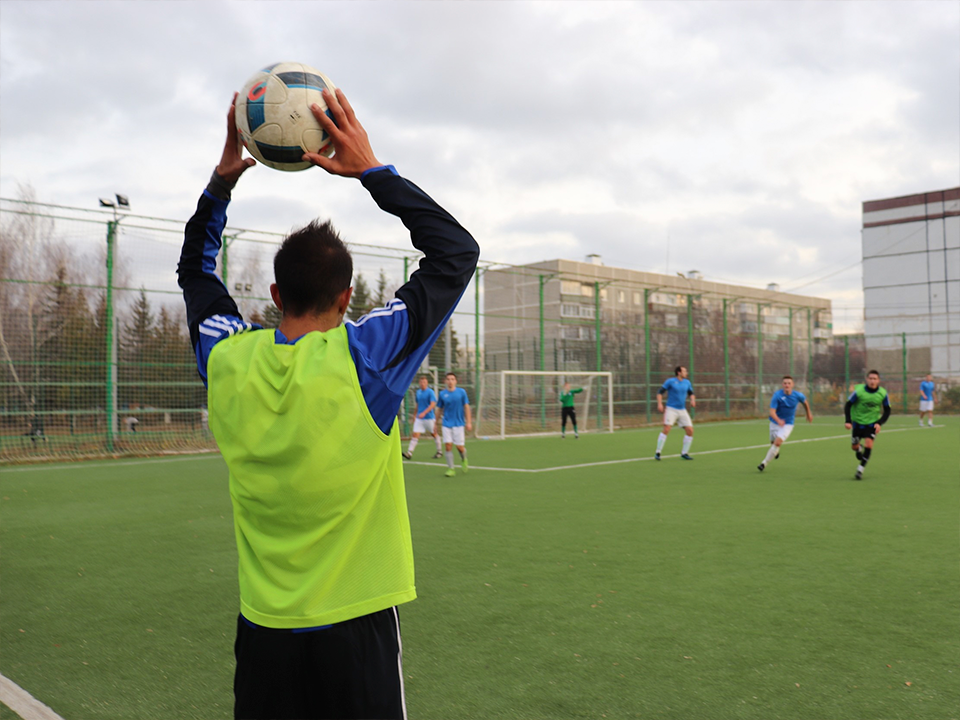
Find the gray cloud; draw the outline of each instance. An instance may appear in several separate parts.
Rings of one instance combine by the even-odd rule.
[[[228,97],[255,69],[270,62],[294,58],[316,65],[347,90],[379,154],[436,197],[479,237],[485,258],[530,261],[559,254],[577,257],[597,250],[608,263],[662,269],[669,232],[672,272],[688,257],[723,279],[755,283],[828,274],[834,261],[858,249],[860,203],[864,200],[956,185],[960,171],[960,8],[954,3],[567,2],[459,3],[370,2],[128,3],[5,0],[0,25],[0,194],[12,196],[20,182],[31,182],[43,201],[90,206],[98,195],[127,191],[137,212],[185,219],[219,154]],[[282,232],[317,215],[332,217],[350,240],[402,246],[406,235],[395,219],[380,215],[359,186],[312,171],[289,177],[258,167],[244,178],[231,207],[231,224]],[[845,298],[859,291],[855,270],[806,289]]]

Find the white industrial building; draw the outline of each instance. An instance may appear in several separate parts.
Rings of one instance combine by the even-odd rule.
[[[883,372],[903,373],[911,378],[930,372],[940,380],[960,380],[960,187],[944,190],[864,202],[862,238],[864,315],[868,363]]]

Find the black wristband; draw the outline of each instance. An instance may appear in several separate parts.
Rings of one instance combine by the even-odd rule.
[[[229,201],[231,197],[231,192],[237,182],[230,183],[217,173],[215,168],[206,189],[213,195],[219,199]]]

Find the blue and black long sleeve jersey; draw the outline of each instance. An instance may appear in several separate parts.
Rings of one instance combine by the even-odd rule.
[[[400,218],[411,235],[412,244],[424,254],[416,270],[391,301],[346,325],[350,350],[357,369],[361,389],[374,420],[383,432],[389,432],[405,393],[422,362],[452,314],[475,271],[480,252],[476,241],[456,220],[417,186],[398,175],[391,165],[367,170],[360,180],[381,209]],[[183,289],[190,335],[201,376],[206,383],[207,358],[217,342],[236,333],[262,329],[244,321],[233,298],[215,272],[231,189],[215,174],[199,200],[195,214],[186,225],[184,243],[178,267],[179,286]],[[277,329],[274,336],[277,343],[295,344],[299,338],[287,338]]]

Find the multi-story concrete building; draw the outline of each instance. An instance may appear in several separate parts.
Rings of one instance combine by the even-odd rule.
[[[825,352],[832,335],[831,300],[782,292],[775,284],[763,289],[705,281],[697,271],[672,276],[605,266],[596,255],[584,262],[556,259],[484,273],[484,366],[488,371],[505,369],[587,371],[599,369],[614,371],[622,381],[645,387],[671,373],[675,364],[685,364],[693,370],[700,386],[713,385],[716,397],[730,398],[739,383],[743,395],[754,401],[765,385],[777,385],[785,372],[810,379],[816,355]]]
[[[865,328],[868,363],[883,372],[907,375],[911,380],[930,371],[940,380],[960,380],[960,187],[945,190],[864,202],[862,239]]]

